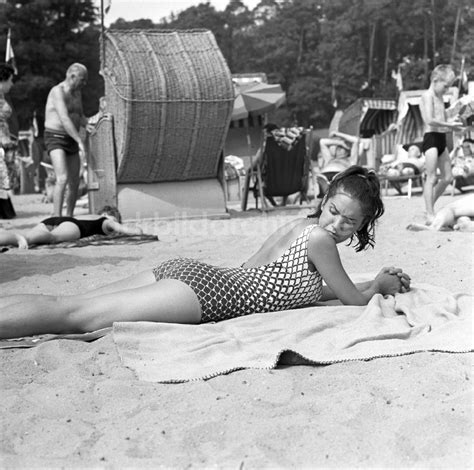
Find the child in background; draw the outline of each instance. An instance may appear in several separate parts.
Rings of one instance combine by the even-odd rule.
[[[457,117],[449,123],[446,113],[443,97],[455,79],[455,73],[450,65],[437,65],[431,75],[431,83],[429,89],[421,96],[420,111],[425,125],[422,150],[425,156],[426,177],[423,191],[426,208],[428,225],[434,218],[434,206],[436,201],[441,195],[452,180],[451,163],[447,147],[446,133],[454,130],[457,131],[462,129],[463,125],[462,121]],[[438,168],[440,172],[439,180],[435,172]]]

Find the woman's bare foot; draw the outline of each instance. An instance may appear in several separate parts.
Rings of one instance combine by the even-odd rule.
[[[28,243],[25,237],[19,234],[15,234],[16,241],[19,249],[26,249],[26,251],[29,247],[28,248]]]
[[[430,226],[418,223],[410,223],[406,228],[407,230],[416,231],[423,231],[432,230]]]
[[[431,225],[435,217],[435,215],[433,214],[428,214],[427,212],[426,216],[426,220],[425,225]]]

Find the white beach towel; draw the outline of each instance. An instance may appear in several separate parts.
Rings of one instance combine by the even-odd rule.
[[[283,353],[291,364],[328,364],[346,361],[363,360],[428,351],[462,353],[474,351],[472,328],[473,296],[465,294],[451,294],[444,289],[427,285],[419,285],[408,293],[385,297],[375,295],[367,306],[319,306],[272,313],[256,314],[217,323],[189,325],[143,322],[114,324],[113,337],[123,364],[132,369],[140,380],[155,382],[183,382],[210,378],[245,368],[266,369],[276,368]]]

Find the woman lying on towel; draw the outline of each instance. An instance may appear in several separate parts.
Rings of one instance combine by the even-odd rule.
[[[0,229],[0,246],[11,245],[16,245],[21,249],[28,249],[28,245],[54,244],[63,242],[72,241],[94,235],[109,235],[113,234],[136,235],[140,235],[144,232],[138,227],[133,228],[122,225],[120,212],[114,207],[110,206],[106,206],[96,215],[88,216],[85,218],[61,217],[52,217],[45,219],[23,235],[18,233],[13,232]]]
[[[474,194],[470,194],[448,204],[439,210],[435,215],[432,221],[429,225],[413,223],[407,226],[407,230],[418,231],[430,230],[433,231],[440,231],[453,230],[469,232],[474,232],[474,202]]]
[[[354,240],[356,252],[374,244],[374,224],[384,211],[379,182],[375,173],[354,165],[334,178],[321,204],[321,213],[317,222],[306,227],[275,261],[256,267],[219,268],[195,260],[182,258],[169,260],[150,270],[85,294],[72,296],[36,295],[13,295],[0,299],[0,337],[8,338],[47,333],[76,333],[87,332],[110,326],[115,322],[130,321],[168,322],[194,324],[224,320],[253,313],[277,311],[312,305],[316,302],[339,298],[344,305],[366,305],[374,294],[392,295],[410,290],[410,277],[398,268],[385,268],[371,281],[355,285],[349,278],[342,265],[337,248],[338,243]]]

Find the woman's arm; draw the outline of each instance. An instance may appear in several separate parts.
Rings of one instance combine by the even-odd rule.
[[[355,285],[348,276],[342,265],[335,241],[327,231],[317,227],[311,232],[308,242],[308,255],[309,259],[321,275],[327,286],[323,290],[321,300],[339,299],[343,304],[350,305],[366,305],[375,294],[380,293],[384,295],[405,291],[405,285],[409,285],[409,280],[408,276],[398,269],[393,268],[384,268],[376,277],[373,281],[366,282]]]
[[[362,145],[362,141],[359,137],[341,132],[337,131],[333,131],[330,135],[338,137],[351,144],[350,151],[349,159],[352,165],[358,164],[359,157],[362,153],[363,150]]]
[[[322,159],[323,164],[319,166],[323,169],[325,165],[334,158],[334,156],[331,152],[330,147],[332,145],[336,145],[340,144],[340,141],[335,139],[325,138],[321,138],[319,144],[320,142],[320,152]]]
[[[144,233],[140,227],[128,227],[112,220],[106,219],[103,223],[102,227],[104,232],[108,234],[117,233],[127,235],[140,235]]]
[[[357,143],[359,141],[359,137],[341,132],[337,131],[333,131],[330,136],[334,136],[339,137],[353,144]]]
[[[401,286],[398,291],[392,293],[392,295],[398,292],[402,293],[410,291],[410,279],[402,270],[397,268],[392,267],[390,268],[383,268],[381,273],[387,273],[391,275],[397,275],[400,279],[402,285]],[[372,293],[374,285],[374,280],[357,283],[354,284],[358,291],[364,295],[368,295],[372,296],[375,294]],[[334,300],[339,298],[328,286],[323,286],[322,291],[322,295],[320,301]],[[387,291],[384,295],[389,294]]]
[[[322,294],[320,300],[321,301],[325,301],[338,299],[338,296],[334,293],[332,289],[325,285],[322,289]],[[354,285],[360,293],[361,292],[365,292],[369,290],[372,286],[373,281],[365,281],[367,282],[355,283],[354,284]]]

